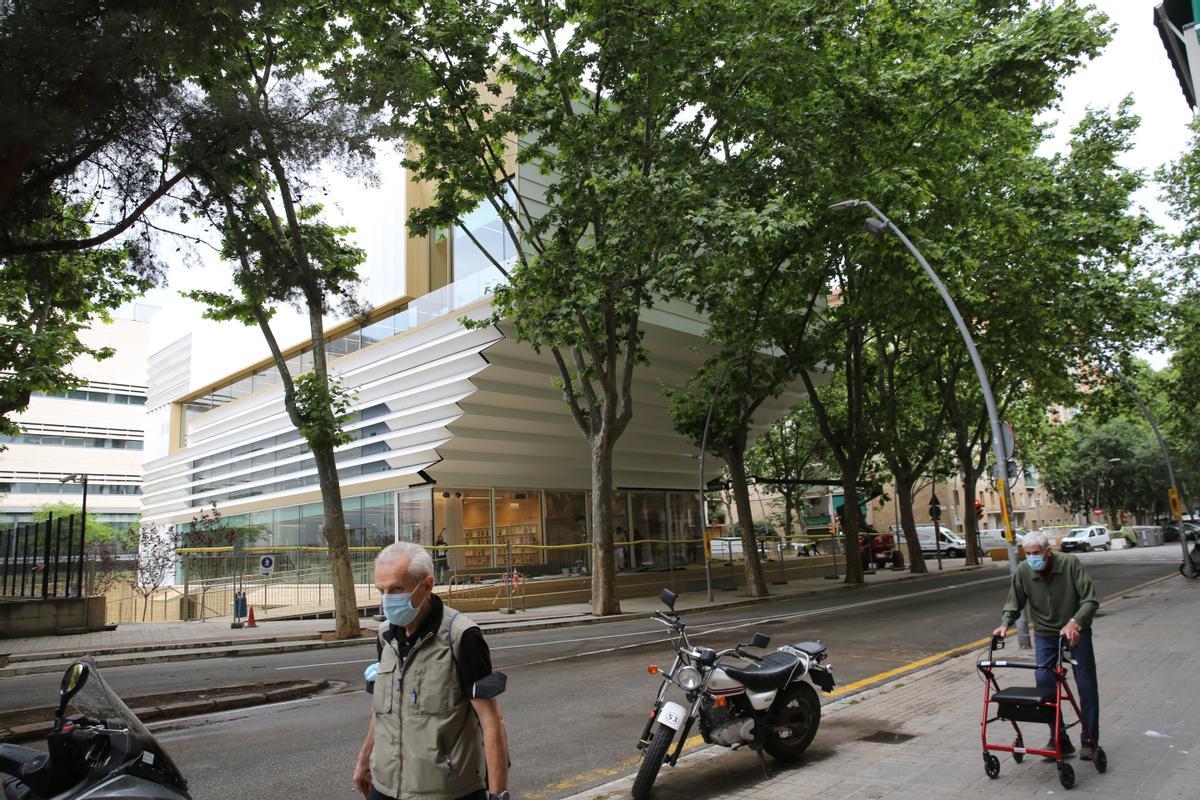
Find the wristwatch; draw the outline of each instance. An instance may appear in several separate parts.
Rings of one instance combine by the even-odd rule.
[[[488,800],[510,800],[510,794],[508,790],[505,790],[497,794],[489,793],[488,796]]]

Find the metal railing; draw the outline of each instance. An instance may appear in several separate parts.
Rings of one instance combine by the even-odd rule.
[[[51,515],[44,521],[15,524],[10,530],[0,532],[0,596],[19,598],[47,599],[55,597],[79,597],[82,593],[84,561],[84,525],[74,515],[55,518]]]

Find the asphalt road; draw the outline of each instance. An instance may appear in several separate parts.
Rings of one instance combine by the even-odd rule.
[[[360,690],[362,668],[375,659],[373,642],[358,647],[257,657],[172,663],[105,670],[105,676],[118,692],[130,695],[248,682],[320,677],[345,684],[345,690],[320,697],[152,725],[190,781],[195,798],[316,796],[330,798],[351,797],[350,771],[367,726],[370,698]],[[636,767],[635,745],[658,682],[646,673],[648,663],[669,663],[672,653],[661,626],[649,619],[553,630],[488,634],[495,666],[509,674],[508,690],[502,699],[510,739],[513,795],[537,799],[567,795]],[[1007,586],[1005,570],[992,569],[816,595],[746,608],[685,616],[692,640],[718,649],[749,640],[754,631],[770,634],[775,645],[819,637],[829,645],[836,678],[842,686],[985,637],[996,624]],[[1102,599],[1175,571],[1179,552],[1167,547],[1084,555]],[[0,680],[0,705],[31,705],[30,696],[53,697],[58,677],[39,675]]]

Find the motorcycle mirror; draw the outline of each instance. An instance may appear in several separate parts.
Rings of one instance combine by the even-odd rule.
[[[661,592],[660,597],[661,601],[670,609],[673,611],[676,600],[678,595],[669,589],[664,588]]]
[[[769,646],[770,642],[770,636],[756,632],[752,637],[751,646],[757,648],[765,648]]]
[[[60,686],[60,703],[56,717],[61,719],[69,702],[85,684],[90,674],[88,666],[82,662],[75,662],[64,673]]]

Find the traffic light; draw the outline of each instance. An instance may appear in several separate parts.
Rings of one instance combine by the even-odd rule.
[[[982,519],[984,515],[984,507],[982,502],[979,498],[974,501],[976,519]]]

